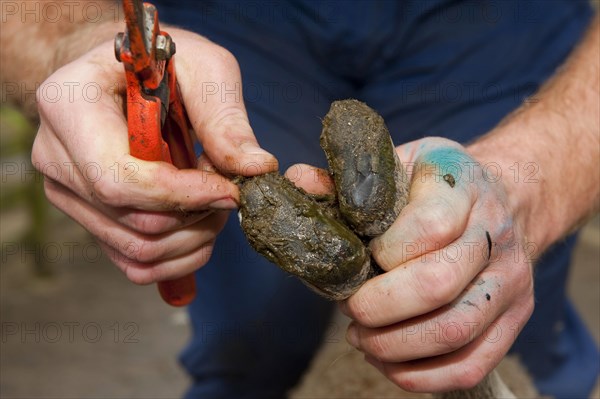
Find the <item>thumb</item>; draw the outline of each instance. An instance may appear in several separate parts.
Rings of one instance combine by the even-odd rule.
[[[175,60],[182,97],[192,125],[206,153],[220,171],[234,175],[252,176],[276,170],[279,166],[275,157],[260,147],[250,126],[242,96],[241,74],[236,59],[230,52],[200,36],[186,31],[173,30],[173,36],[177,43],[178,53]]]

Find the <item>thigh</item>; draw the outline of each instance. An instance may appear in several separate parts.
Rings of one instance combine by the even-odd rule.
[[[190,343],[181,356],[182,363],[193,379],[193,385],[187,395],[191,398],[281,398],[298,380],[309,363],[328,325],[333,304],[316,295],[296,279],[291,277],[256,253],[248,244],[240,229],[237,215],[232,213],[224,230],[219,236],[210,262],[197,272],[198,295],[190,307],[193,335]],[[349,95],[349,84],[337,79],[310,57],[290,23],[275,20],[271,26],[263,20],[245,15],[242,2],[205,3],[210,9],[196,9],[200,2],[193,2],[186,7],[178,3],[164,4],[159,10],[162,17],[199,32],[232,52],[238,60],[242,74],[244,98],[251,124],[260,144],[278,158],[282,172],[290,165],[301,162],[324,166],[325,159],[319,144],[322,116],[327,112],[332,98]],[[198,82],[198,85],[211,85],[211,95],[229,96],[232,88],[223,86],[220,82]]]

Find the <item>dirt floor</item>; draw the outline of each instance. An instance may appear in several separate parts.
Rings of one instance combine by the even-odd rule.
[[[188,379],[177,364],[176,356],[188,339],[188,323],[185,311],[168,307],[161,302],[154,286],[142,287],[131,285],[98,251],[98,247],[81,228],[57,212],[52,212],[51,239],[39,248],[29,248],[14,240],[31,221],[27,210],[18,208],[1,213],[2,255],[0,287],[1,297],[0,398],[177,398],[185,389]],[[325,343],[300,386],[295,389],[293,398],[396,398],[419,397],[401,392],[362,360],[362,356],[346,344],[343,335],[347,320],[337,314],[337,322],[342,328]],[[585,230],[578,247],[569,291],[600,343],[600,321],[598,311],[600,300],[600,225],[597,217]],[[536,397],[527,381],[518,371],[518,366],[512,360],[500,369],[520,397]],[[35,277],[33,273],[35,256],[41,255],[50,261],[51,277]],[[600,398],[597,389],[594,398]]]

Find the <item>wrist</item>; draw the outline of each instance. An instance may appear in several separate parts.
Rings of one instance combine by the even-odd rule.
[[[51,74],[63,66],[77,59],[101,44],[114,39],[117,33],[123,31],[125,27],[124,22],[114,21],[102,21],[95,24],[83,24],[80,28],[69,33],[61,37],[58,42],[56,52],[53,61],[50,65],[51,69],[46,74],[46,78]]]
[[[528,165],[535,174],[532,179],[525,180],[526,176],[522,174],[503,176],[502,180],[509,198],[508,203],[517,223],[521,227],[529,242],[534,243],[538,254],[550,245],[578,227],[592,214],[600,210],[600,189],[597,182],[600,178],[600,172],[596,166],[600,153],[599,95],[600,91],[599,62],[600,17],[596,17],[587,35],[558,73],[546,83],[532,99],[507,118],[491,132],[469,147],[474,157],[482,162],[496,162],[500,164],[502,172],[509,172],[511,167]]]
[[[521,134],[527,127],[517,122],[499,126],[487,135],[467,147],[467,151],[482,167],[486,174],[484,178],[491,184],[499,184],[506,195],[505,202],[513,219],[516,234],[520,236],[520,244],[527,248],[527,253],[530,257],[535,258],[556,240],[560,237],[556,229],[547,227],[562,224],[556,219],[559,215],[549,211],[555,207],[550,203],[553,199],[546,191],[548,186],[545,182],[545,169],[534,152],[529,150],[533,147],[527,143],[526,134]]]
[[[101,43],[113,38],[118,31],[124,29],[124,23],[119,20],[116,3],[108,2],[98,2],[98,17],[93,20],[86,19],[86,13],[76,12],[73,8],[62,8],[70,12],[59,13],[59,20],[49,20],[40,15],[36,18],[23,18],[17,13],[7,15],[0,24],[3,33],[0,37],[0,62],[3,66],[1,79],[4,87],[9,88],[4,97],[7,102],[15,103],[23,108],[26,113],[33,118],[36,114],[35,90],[51,75],[62,66],[76,59]]]

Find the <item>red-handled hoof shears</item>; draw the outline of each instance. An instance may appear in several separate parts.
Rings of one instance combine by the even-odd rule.
[[[182,101],[176,78],[172,56],[175,52],[175,45],[168,33],[160,30],[157,11],[154,5],[137,0],[122,0],[126,22],[126,31],[117,34],[115,41],[115,54],[117,59],[124,64],[127,84],[127,116],[129,140],[131,155],[142,160],[168,162],[181,169],[195,167],[197,163],[189,130],[189,123]],[[195,295],[195,275],[191,274],[181,278],[158,283],[159,292],[165,301],[174,306],[182,306],[190,303]]]

